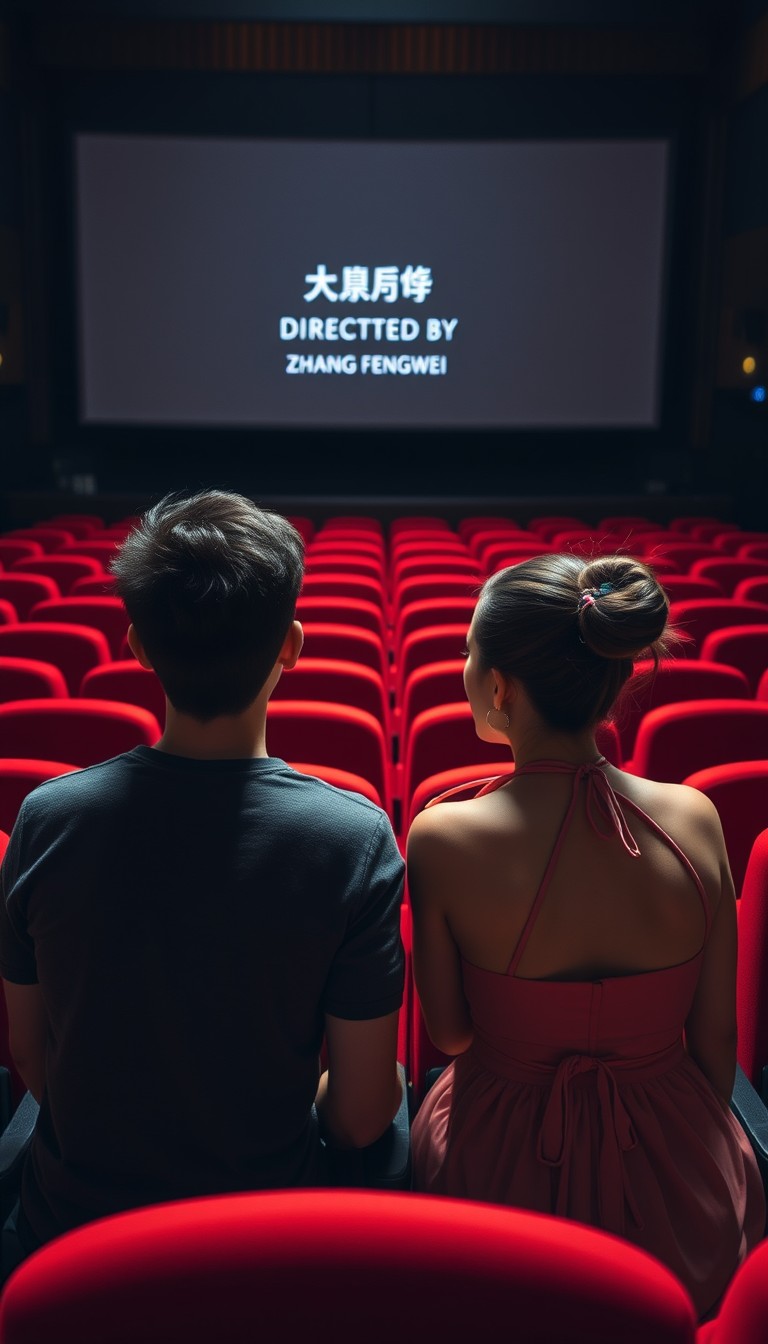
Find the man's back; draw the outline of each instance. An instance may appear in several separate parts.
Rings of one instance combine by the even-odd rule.
[[[139,747],[131,753],[41,786],[25,803],[3,869],[4,908],[0,912],[0,973],[12,983],[40,983],[49,1023],[45,1096],[22,1196],[22,1213],[38,1241],[77,1223],[129,1205],[211,1191],[318,1182],[323,1176],[319,1139],[311,1117],[325,1013],[350,1020],[383,1017],[400,1007],[403,959],[397,930],[402,866],[388,820],[374,805],[293,771],[277,758],[200,760]]]

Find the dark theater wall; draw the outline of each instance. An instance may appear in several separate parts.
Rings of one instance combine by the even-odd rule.
[[[768,403],[752,402],[749,389],[768,385],[768,109],[768,4],[763,0],[750,0],[732,65],[727,92],[727,144],[724,186],[720,313],[711,454],[714,476],[722,480],[732,479],[738,508],[749,526],[768,528]],[[755,371],[746,374],[742,362],[749,357],[755,359]]]
[[[626,3],[616,23],[616,5],[503,3],[369,3],[268,5],[228,4],[229,21],[212,22],[209,5],[167,0],[140,8],[126,1],[105,21],[101,5],[36,6],[25,2],[0,30],[6,78],[0,83],[0,160],[20,163],[12,228],[24,257],[23,340],[19,305],[18,358],[0,366],[0,430],[11,464],[5,485],[31,490],[94,475],[101,489],[124,491],[177,485],[182,471],[191,485],[208,479],[211,459],[233,487],[339,494],[538,494],[612,490],[638,494],[652,482],[676,495],[732,486],[728,473],[710,451],[720,277],[717,265],[725,187],[725,144],[721,62],[730,49],[732,26],[725,3]],[[598,135],[674,133],[679,164],[676,227],[672,242],[669,343],[673,352],[665,372],[663,433],[456,436],[459,464],[454,469],[445,441],[429,435],[162,432],[83,429],[76,419],[66,145],[71,127],[228,132],[236,125],[255,134],[303,134],[312,116],[315,134],[412,135],[415,123],[424,135]]]

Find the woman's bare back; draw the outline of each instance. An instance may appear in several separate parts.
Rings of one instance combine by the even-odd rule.
[[[604,769],[641,854],[633,858],[612,828],[605,840],[597,835],[586,813],[586,781],[580,783],[578,799],[531,933],[516,971],[524,979],[590,980],[654,970],[688,961],[700,951],[707,921],[694,878],[669,843],[622,801],[622,795],[643,810],[687,856],[701,879],[713,916],[720,898],[722,853],[718,843],[719,824],[709,801],[691,789],[643,780],[606,765]],[[543,878],[571,798],[573,773],[522,773],[502,787],[463,805],[446,804],[435,809],[430,820],[441,836],[441,906],[463,959],[483,968],[505,974]]]

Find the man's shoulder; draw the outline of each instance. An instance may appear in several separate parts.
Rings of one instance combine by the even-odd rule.
[[[49,818],[61,809],[69,811],[75,806],[80,807],[89,799],[105,801],[111,797],[116,782],[125,772],[128,767],[130,752],[86,767],[78,767],[44,781],[36,786],[25,798],[22,807],[24,819]]]
[[[352,828],[371,830],[387,822],[387,815],[380,806],[361,794],[332,784],[315,776],[286,767],[289,773],[292,790],[297,804],[312,810],[325,819],[332,818],[336,824],[345,824]]]

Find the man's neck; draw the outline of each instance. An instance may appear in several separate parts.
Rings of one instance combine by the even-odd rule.
[[[240,715],[223,716],[204,722],[177,711],[167,702],[166,726],[162,736],[154,748],[176,756],[205,760],[259,758],[268,756],[265,735],[266,706],[257,701]]]

